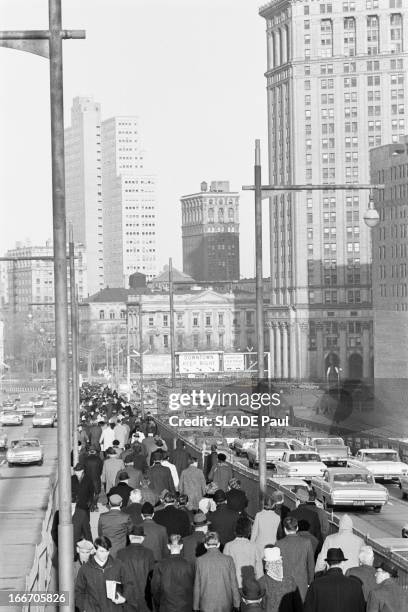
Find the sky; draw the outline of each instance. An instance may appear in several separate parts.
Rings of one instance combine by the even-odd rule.
[[[74,96],[91,96],[100,103],[103,119],[116,115],[137,115],[140,120],[142,144],[146,152],[146,169],[155,173],[158,181],[157,226],[158,272],[172,256],[174,267],[182,269],[180,195],[198,192],[201,181],[229,180],[232,191],[241,191],[242,185],[253,184],[254,140],[261,139],[263,182],[267,183],[266,55],[265,21],[257,14],[262,0],[62,0],[63,29],[86,29],[86,40],[68,40],[63,42],[65,126],[70,125],[70,110]],[[52,235],[52,213],[49,88],[49,61],[33,54],[0,48],[0,253],[15,246],[15,242],[30,239],[32,244],[41,244]],[[0,26],[1,30],[48,29],[48,0],[0,0]],[[254,276],[254,239],[253,192],[242,192],[240,210],[241,276]],[[267,225],[267,201],[264,201],[264,272],[268,275]]]

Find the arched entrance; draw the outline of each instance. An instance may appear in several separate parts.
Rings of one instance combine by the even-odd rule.
[[[324,370],[325,379],[329,384],[337,386],[339,383],[340,376],[339,363],[339,356],[335,353],[331,352],[326,356],[325,363],[325,372]]]
[[[354,353],[350,355],[348,362],[349,366],[349,378],[353,380],[361,380],[363,377],[363,361],[362,356],[358,353]]]

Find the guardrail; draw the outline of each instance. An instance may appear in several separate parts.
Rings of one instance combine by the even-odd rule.
[[[26,578],[26,583],[25,592],[30,593],[36,591],[48,592],[50,590],[56,591],[56,585],[52,585],[52,558],[54,550],[54,545],[51,536],[51,529],[56,505],[57,485],[57,478],[53,478],[50,483],[50,492],[47,507],[43,521],[41,531],[41,541],[36,545],[32,568]],[[45,604],[31,603],[22,608],[23,612],[43,612],[45,609]]]
[[[354,528],[354,533],[365,541],[367,545],[372,546],[375,556],[375,562],[380,562],[383,560],[391,560],[399,569],[399,573],[398,582],[404,589],[408,589],[408,560],[397,553],[392,552],[365,534]],[[240,479],[249,501],[248,508],[248,513],[252,518],[259,510],[259,487],[257,474],[243,465],[239,465],[229,460],[234,475]],[[170,426],[155,418],[159,433],[166,442],[169,449],[173,447],[177,438],[181,439],[190,453],[199,459],[199,466],[203,468],[204,460],[204,454],[202,449],[181,436]],[[291,491],[285,487],[274,482],[269,477],[267,480],[267,493],[270,495],[273,491],[281,490],[284,496],[285,505],[292,509],[296,507],[296,495]],[[338,531],[339,518],[333,513],[327,512],[332,534]]]

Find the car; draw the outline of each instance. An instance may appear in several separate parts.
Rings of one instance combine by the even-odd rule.
[[[313,477],[322,475],[326,471],[327,467],[321,460],[320,455],[314,451],[304,450],[286,451],[283,456],[282,459],[276,462],[276,469],[278,474],[282,474],[288,476],[296,476],[306,480],[311,480]]]
[[[340,437],[313,437],[308,440],[308,445],[316,452],[320,455],[322,461],[329,467],[335,466],[346,467],[350,452],[349,447],[345,445],[343,439]]]
[[[44,405],[44,400],[42,398],[38,398],[38,397],[33,401],[34,408],[42,408]]]
[[[39,440],[35,438],[28,439],[24,438],[22,439],[12,440],[10,443],[10,447],[6,455],[6,459],[9,467],[12,467],[17,464],[26,464],[35,463],[41,466],[44,458],[43,449]]]
[[[237,456],[241,456],[242,455],[246,456],[248,448],[256,441],[254,440],[256,439],[239,437],[234,439],[231,445],[232,450],[234,450]]]
[[[354,457],[348,461],[350,467],[359,467],[364,468],[370,471],[376,479],[386,481],[395,481],[400,482],[401,476],[408,476],[408,464],[401,462],[397,451],[389,448],[365,448],[359,450]]]
[[[300,489],[299,488],[303,489],[308,492],[311,490],[308,484],[304,479],[296,477],[292,477],[281,475],[275,475],[267,479],[269,483],[270,482],[274,488],[281,490],[289,489],[292,493]]]
[[[402,476],[400,479],[400,486],[402,493],[402,499],[408,499],[408,476]]]
[[[3,401],[2,405],[6,408],[10,408],[14,407],[14,402],[11,398],[7,398],[9,399]]]
[[[41,410],[36,412],[32,420],[32,428],[39,427],[54,427],[55,421],[55,412],[49,411],[45,411]]]
[[[266,438],[266,461],[267,465],[275,467],[277,462],[281,459],[286,451],[290,451],[291,449],[290,443],[286,440],[278,438]],[[253,441],[251,445],[247,449],[246,453],[248,458],[248,463],[250,468],[256,468],[259,463],[259,439]]]
[[[363,468],[337,467],[333,467],[327,469],[322,476],[318,476],[312,479],[311,485],[315,492],[318,500],[322,502],[325,509],[336,506],[372,507],[375,511],[380,512],[384,504],[388,502],[389,495],[387,490],[383,485],[376,483],[374,477],[368,470]]]
[[[6,411],[2,411],[0,414],[0,424],[3,425],[12,425],[19,426],[23,424],[23,416],[15,411],[8,410]]]
[[[35,412],[34,404],[31,402],[27,402],[29,403],[24,403],[17,406],[16,408],[16,412],[24,416],[34,416]]]
[[[7,434],[1,427],[0,432],[0,448],[3,449],[7,449],[7,446],[8,438]]]

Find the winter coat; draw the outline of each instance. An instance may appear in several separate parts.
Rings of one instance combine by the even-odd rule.
[[[194,510],[198,510],[198,505],[203,496],[204,496],[206,484],[203,471],[193,465],[191,465],[181,472],[179,487],[180,494],[184,494],[188,496],[188,507]]]
[[[169,468],[163,466],[159,463],[156,463],[148,470],[147,474],[150,481],[150,488],[159,496],[165,489],[175,494],[175,489],[173,479],[170,472]]]
[[[133,579],[121,562],[109,556],[106,564],[101,568],[91,555],[89,560],[79,568],[75,584],[75,605],[80,612],[125,612],[125,610],[133,610],[137,611],[137,607],[132,606],[131,595],[133,588]],[[123,595],[127,601],[127,605],[116,604],[106,597],[106,580],[115,580],[123,585]]]
[[[177,470],[175,465],[169,461],[167,460],[163,460],[162,463],[163,466],[166,467],[170,470],[175,488],[177,491],[179,487],[179,478]]]
[[[125,509],[128,505],[130,493],[131,493],[132,489],[126,482],[118,482],[120,483],[110,489],[107,494],[108,500],[114,494],[120,495],[122,499],[122,508]]]
[[[196,558],[206,553],[206,550],[204,546],[205,533],[201,531],[194,531],[192,534],[184,538],[183,539],[183,543],[182,556],[190,563],[193,568],[195,568]]]
[[[169,505],[154,514],[154,520],[156,523],[165,527],[169,536],[173,534],[178,534],[184,537],[191,533],[191,525],[187,513],[179,509],[174,507],[174,505]]]
[[[250,566],[254,568],[255,577],[260,578],[263,574],[262,556],[260,554],[256,546],[246,538],[237,536],[233,541],[226,543],[226,544],[223,550],[223,554],[231,556],[234,561],[237,577],[238,586],[242,588],[242,568],[245,567]]]
[[[154,566],[154,559],[152,551],[141,544],[132,544],[118,551],[117,557],[124,565],[126,569],[134,578],[132,597],[132,601],[138,602],[138,612],[150,612],[145,599],[145,592],[148,581],[148,577]]]
[[[365,612],[365,602],[362,589],[361,582],[355,578],[344,576],[341,568],[331,568],[324,574],[316,578],[309,587],[306,597],[304,607],[304,612]]]
[[[109,490],[115,486],[116,477],[119,471],[124,469],[124,464],[122,460],[115,456],[111,456],[106,459],[104,463],[102,472],[101,479],[102,484],[104,484],[106,492],[111,491]]]
[[[339,524],[339,530],[337,533],[327,536],[323,544],[321,551],[318,556],[315,569],[316,573],[325,569],[326,565],[325,560],[327,556],[327,551],[331,548],[341,548],[347,561],[343,562],[343,571],[346,572],[349,568],[354,567],[359,565],[359,556],[360,550],[364,543],[363,539],[353,534],[353,523],[351,518],[346,514],[341,517]]]
[[[123,509],[123,512],[129,515],[132,521],[133,525],[137,525],[141,524],[143,520],[141,514],[141,512],[142,504],[138,503],[129,503],[126,508]]]
[[[363,594],[366,601],[368,600],[369,593],[377,586],[375,578],[375,570],[373,566],[362,565],[351,568],[346,571],[345,575],[349,577],[352,576],[358,578],[362,584]]]
[[[238,489],[232,489],[227,491],[226,495],[227,499],[227,506],[231,509],[240,512],[240,513],[244,511],[248,505],[248,500],[245,491]]]
[[[218,488],[226,492],[228,488],[229,481],[233,478],[233,474],[232,469],[230,465],[223,462],[220,462],[212,468],[209,474],[208,479],[213,482],[217,484]]]
[[[258,512],[255,516],[250,539],[257,547],[259,552],[263,556],[264,547],[268,544],[276,544],[277,533],[280,523],[280,517],[272,510],[267,510],[263,509],[262,511]]]
[[[223,554],[216,548],[209,548],[205,554],[196,560],[196,570],[194,586],[194,600],[193,609],[202,612],[231,612],[232,607],[239,608],[240,604],[240,596],[238,587],[234,562],[232,558]]]
[[[236,523],[239,517],[239,513],[232,510],[227,507],[226,503],[220,503],[217,507],[215,511],[208,514],[208,519],[211,524],[211,530],[216,531],[219,535],[221,546],[222,547],[228,542],[233,540],[235,536],[235,529]]]
[[[102,430],[102,432],[99,441],[100,447],[102,451],[106,451],[108,448],[112,447],[113,441],[115,439],[114,430],[109,426]]]
[[[93,483],[95,492],[100,494],[101,488],[101,476],[103,468],[103,462],[99,455],[95,454],[89,454],[84,461],[84,471],[86,476],[90,478]]]
[[[156,523],[153,519],[147,518],[143,522],[145,537],[143,544],[144,546],[152,551],[155,561],[159,561],[163,558],[167,557],[169,553],[167,546],[168,539],[165,527]]]
[[[96,451],[99,452],[100,450],[100,439],[102,434],[102,430],[101,426],[97,424],[92,424],[89,428],[88,432],[90,445],[95,446]]]
[[[161,612],[191,612],[193,603],[194,571],[192,567],[180,554],[172,555],[156,564],[152,578],[151,587],[153,599],[155,601],[156,607]]]
[[[283,571],[285,576],[293,578],[298,588],[303,601],[305,598],[308,586],[313,581],[314,575],[314,556],[311,542],[296,534],[294,535],[289,535],[278,541],[277,545],[280,549],[283,560]]]
[[[267,575],[263,575],[258,581],[265,593],[262,603],[262,609],[266,612],[302,612],[303,608],[302,600],[293,578],[284,576],[282,581],[276,581]],[[329,612],[330,608],[325,611]]]
[[[403,590],[399,584],[398,585],[394,579],[390,578],[378,585],[370,592],[367,603],[367,612],[400,612],[408,610],[408,595],[407,591]]]
[[[116,556],[117,551],[126,546],[128,536],[133,526],[130,516],[119,509],[113,509],[105,513],[100,514],[98,522],[98,536],[106,536],[111,540],[112,546],[110,553],[112,557]]]
[[[189,465],[189,454],[185,448],[182,441],[179,439],[177,439],[176,444],[176,449],[171,452],[171,457],[172,461],[176,467],[179,477],[180,477],[184,469],[186,469]]]
[[[319,516],[315,509],[311,508],[308,503],[301,503],[298,507],[290,512],[288,516],[294,517],[298,520],[307,520],[310,525],[309,531],[318,539],[320,546],[323,542],[320,520]]]
[[[72,502],[77,504],[77,507],[81,508],[88,511],[92,503],[94,495],[94,488],[92,480],[84,473],[80,481],[75,474],[71,476],[71,488]]]

